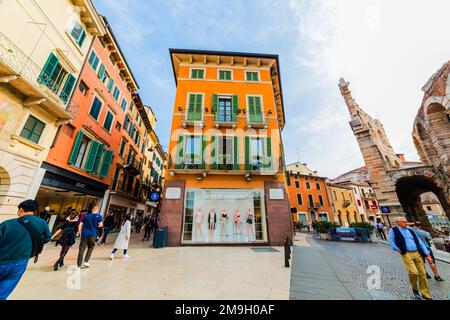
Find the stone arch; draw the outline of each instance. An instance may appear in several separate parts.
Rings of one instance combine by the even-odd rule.
[[[438,158],[435,164],[444,163],[448,161],[450,150],[450,121],[446,112],[446,108],[441,104],[437,103],[433,103],[428,105],[426,109],[426,115],[427,119],[426,121],[427,131],[430,137],[430,141],[434,146],[438,155]]]
[[[0,206],[4,205],[6,201],[7,195],[9,192],[10,187],[11,183],[11,179],[10,176],[6,170],[6,169],[0,166]]]
[[[416,123],[415,129],[419,138],[419,142],[427,160],[426,163],[431,164],[435,163],[439,161],[439,156],[434,144],[433,143],[429,134],[425,128],[421,123]]]
[[[418,138],[416,134],[416,132],[414,132],[413,137],[413,142],[419,156],[421,161],[425,163],[429,163],[428,162],[427,156],[423,147],[422,143],[420,143]]]
[[[411,221],[419,221],[423,224],[425,228],[431,230],[431,226],[429,222],[426,214],[422,206],[420,196],[427,192],[433,192],[438,198],[448,218],[450,218],[450,200],[448,196],[448,187],[445,182],[436,176],[432,171],[422,170],[422,172],[401,172],[394,176],[396,192],[408,220]]]

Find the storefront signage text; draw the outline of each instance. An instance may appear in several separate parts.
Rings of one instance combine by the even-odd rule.
[[[204,200],[242,200],[247,199],[252,195],[247,192],[215,192],[213,193],[204,193]]]

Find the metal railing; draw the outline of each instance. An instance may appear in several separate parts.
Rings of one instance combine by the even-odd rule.
[[[42,69],[35,62],[31,60],[30,56],[26,54],[13,43],[7,36],[0,32],[0,60],[7,65],[37,89],[42,92],[39,83],[41,83],[48,87],[52,93],[52,97],[61,109],[66,110],[65,105],[70,97],[71,92],[65,92],[64,90],[60,90],[64,85],[62,82],[58,84],[54,80],[42,73]]]

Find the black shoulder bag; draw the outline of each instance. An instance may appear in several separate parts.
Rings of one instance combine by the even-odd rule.
[[[32,243],[32,250],[31,254],[30,259],[34,258],[34,263],[37,263],[39,254],[42,253],[44,245],[43,236],[43,235],[34,228],[31,224],[29,220],[25,220],[19,217],[18,221],[28,232],[30,235]]]

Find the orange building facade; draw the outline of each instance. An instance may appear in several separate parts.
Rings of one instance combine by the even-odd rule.
[[[170,51],[177,88],[174,106],[170,145],[161,212],[161,226],[168,226],[168,245],[199,244],[211,244],[260,243],[281,244],[286,235],[291,236],[292,230],[284,171],[283,151],[281,133],[285,123],[279,69],[278,55],[270,55],[194,50],[171,49]]]
[[[334,217],[332,208],[327,191],[326,178],[318,176],[317,173],[310,170],[304,164],[294,163],[286,167],[286,176],[292,216],[293,221],[305,223],[308,221],[312,223],[314,221],[334,221]]]
[[[100,17],[107,31],[104,36],[94,38],[70,102],[72,108],[78,110],[76,117],[67,123],[61,125],[48,155],[42,166],[45,173],[36,198],[41,205],[42,209],[49,208],[52,215],[60,216],[66,214],[68,210],[75,209],[81,211],[99,203],[102,213],[108,210],[115,212],[119,221],[127,213],[136,213],[138,209],[143,213],[145,209],[145,184],[141,179],[142,174],[144,143],[150,123],[137,91],[139,88],[105,17]]]

